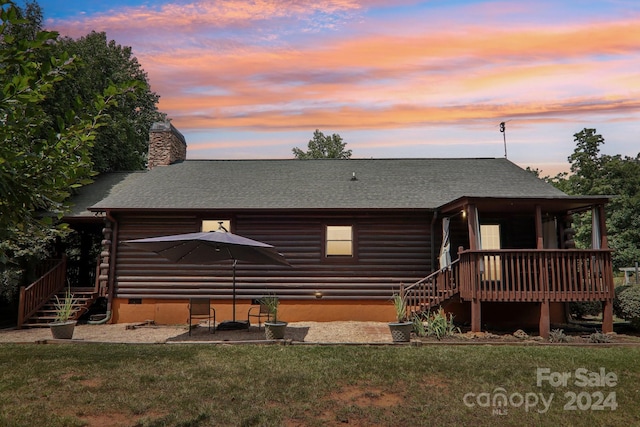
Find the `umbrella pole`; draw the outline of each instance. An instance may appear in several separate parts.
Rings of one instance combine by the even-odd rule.
[[[231,330],[248,329],[250,324],[246,321],[236,321],[236,268],[237,260],[233,259],[232,276],[232,302],[233,320],[226,320],[218,325],[218,330]]]
[[[232,298],[233,304],[232,302],[233,309],[232,307],[233,313],[233,322],[237,321],[236,320],[236,268],[237,260],[233,260],[233,293]]]

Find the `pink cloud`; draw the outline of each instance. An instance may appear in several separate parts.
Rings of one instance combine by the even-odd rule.
[[[506,117],[515,118],[522,122],[532,120],[538,123],[545,122],[555,122],[562,118],[586,113],[599,114],[609,114],[640,111],[640,101],[633,99],[607,100],[587,98],[588,99],[570,99],[563,102],[546,103],[513,103],[505,105],[477,104],[442,107],[427,107],[408,105],[397,105],[382,109],[368,109],[360,107],[345,107],[334,109],[308,109],[301,113],[291,110],[277,110],[244,114],[216,114],[206,115],[178,114],[174,116],[183,129],[225,128],[270,129],[302,129],[325,128],[352,129],[390,129],[421,125],[450,123],[455,124],[470,123],[474,121],[493,121],[497,123]]]
[[[310,2],[299,0],[261,0],[249,2],[242,0],[222,0],[220,1],[198,1],[187,3],[168,3],[156,8],[146,6],[130,7],[80,19],[52,22],[53,25],[68,35],[77,37],[92,31],[107,31],[122,34],[133,34],[141,31],[157,33],[169,32],[174,34],[193,34],[204,29],[227,28],[231,27],[244,28],[256,22],[295,17],[306,17],[318,13],[332,14],[360,9],[360,5],[354,0],[321,0]]]
[[[397,4],[390,1],[321,0],[317,2],[270,0],[250,2],[234,0],[163,6],[157,9],[142,7],[57,25],[80,36],[93,28],[140,42],[132,45],[140,62],[148,73],[153,89],[161,95],[160,109],[176,119],[184,129],[220,128],[289,129],[328,127],[351,129],[387,129],[427,123],[457,123],[513,117],[539,121],[559,120],[579,114],[593,113],[611,115],[617,112],[632,116],[640,110],[638,102],[640,57],[640,19],[629,18],[587,23],[549,24],[493,25],[504,15],[533,13],[520,3],[485,3],[465,8],[466,16],[493,17],[487,21],[454,20],[457,9],[450,9],[444,20],[433,19],[420,25],[406,25],[418,18],[387,23],[384,19],[366,16],[367,9]],[[333,29],[341,22],[340,29],[314,37],[306,34],[318,25]],[[329,19],[316,19],[319,14]],[[305,25],[292,25],[303,20]]]

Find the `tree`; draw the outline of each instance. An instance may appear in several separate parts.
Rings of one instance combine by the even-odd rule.
[[[346,144],[338,134],[333,134],[332,136],[328,137],[318,130],[316,130],[308,144],[308,150],[305,152],[298,148],[297,147],[292,149],[294,156],[298,159],[350,159],[352,152],[351,150],[345,150]]]
[[[42,29],[42,24],[43,18],[41,8],[37,2],[33,1],[27,1],[24,8],[14,7],[15,19],[4,21],[6,25],[4,36],[10,35],[18,39],[27,40],[35,40],[36,36]],[[9,5],[8,0],[0,4]]]
[[[600,177],[603,159],[599,156],[600,148],[605,142],[603,137],[596,133],[596,129],[586,128],[574,135],[574,142],[576,142],[576,147],[573,153],[568,158],[572,175],[570,178],[571,186],[571,191],[575,194],[589,195],[598,194],[598,191],[596,187]]]
[[[87,145],[81,143],[87,140],[78,128],[71,132],[66,127],[65,116],[54,122],[47,116],[42,107],[42,102],[52,91],[53,84],[63,79],[74,65],[73,59],[67,56],[55,57],[51,56],[49,61],[39,62],[39,58],[46,57],[57,34],[48,32],[39,32],[33,40],[16,38],[7,30],[19,22],[17,9],[5,0],[0,0],[2,17],[0,55],[0,82],[3,90],[0,102],[0,137],[2,141],[0,148],[0,237],[6,237],[8,230],[15,227],[22,228],[33,219],[34,212],[40,210],[58,211],[69,187],[89,174],[90,168]],[[85,121],[76,121],[73,125],[83,127],[89,124]],[[41,131],[44,127],[48,128],[46,133]]]
[[[573,136],[577,146],[572,154],[568,158],[571,168],[571,174],[560,174],[553,178],[545,178],[558,188],[570,195],[605,195],[614,196],[606,208],[607,216],[606,220],[610,247],[614,249],[613,262],[615,267],[622,267],[632,265],[640,259],[640,217],[637,213],[640,209],[640,153],[635,157],[610,156],[600,154],[600,148],[605,142],[604,138],[593,129],[586,128]],[[591,227],[590,214],[585,217],[575,216],[576,242],[583,247],[589,247],[591,239]]]
[[[65,233],[66,227],[55,222],[67,211],[66,201],[72,188],[88,183],[93,172],[90,154],[96,132],[104,122],[111,107],[115,106],[117,100],[136,89],[136,84],[110,85],[103,90],[94,94],[90,101],[92,108],[89,114],[77,104],[54,117],[45,110],[46,101],[53,96],[55,85],[73,77],[77,59],[63,52],[55,53],[57,33],[38,30],[31,37],[18,37],[18,26],[25,22],[19,9],[10,0],[0,0],[0,86],[2,90],[0,97],[0,295],[11,294],[23,279],[26,265],[34,258],[45,256],[49,249],[48,244],[56,237]]]
[[[165,119],[165,115],[156,110],[159,96],[150,89],[146,73],[132,53],[131,47],[124,47],[108,40],[104,32],[92,32],[86,36],[78,39],[63,38],[56,44],[55,53],[67,52],[78,57],[80,63],[72,73],[73,78],[55,83],[55,95],[45,102],[45,110],[52,116],[57,116],[73,106],[78,101],[87,106],[89,114],[95,114],[96,110],[92,100],[95,93],[100,93],[113,84],[118,85],[136,82],[135,89],[118,95],[114,104],[97,132],[90,154],[94,169],[98,173],[121,170],[137,170],[144,169],[147,161],[149,129],[153,123]]]
[[[131,47],[124,47],[108,40],[105,33],[92,32],[86,36],[76,39],[68,38],[56,38],[52,49],[34,56],[41,62],[47,61],[50,55],[57,57],[67,55],[74,58],[74,67],[66,72],[72,77],[57,81],[53,85],[53,93],[42,101],[42,107],[49,116],[54,117],[64,116],[68,110],[83,110],[86,114],[95,115],[96,111],[93,99],[96,93],[101,93],[111,85],[128,85],[132,82],[137,82],[134,89],[117,96],[116,102],[111,106],[108,117],[103,118],[102,126],[98,130],[90,153],[93,169],[99,173],[120,170],[136,170],[145,169],[148,150],[148,132],[153,122],[165,120],[165,115],[156,110],[159,96],[150,90],[147,75],[133,55]],[[28,1],[23,9],[15,8],[18,20],[13,23],[9,23],[7,31],[18,39],[35,41],[36,34],[42,31],[43,16],[41,7],[34,1]],[[43,126],[43,131],[49,131]]]

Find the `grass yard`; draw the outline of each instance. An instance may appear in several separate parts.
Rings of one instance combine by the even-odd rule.
[[[640,424],[640,347],[504,346],[351,346],[89,345],[12,345],[0,345],[0,426],[212,426],[382,426],[475,425],[508,426],[536,425],[561,426],[585,425],[630,426]],[[541,386],[537,385],[537,368],[545,369]],[[506,396],[506,404],[499,406],[502,396]]]

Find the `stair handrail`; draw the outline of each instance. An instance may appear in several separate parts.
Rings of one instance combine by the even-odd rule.
[[[429,275],[424,278],[417,281],[410,285],[404,287],[404,291],[408,291],[417,286],[427,281],[431,281],[435,277],[440,274],[445,270],[452,269],[454,265],[458,263],[460,261],[459,257],[458,259],[454,260],[450,265],[437,270],[436,270]]]
[[[431,306],[432,299],[433,297],[438,305],[442,300],[440,295],[436,293],[434,288],[431,293],[425,289],[420,290],[419,286],[428,283],[433,283],[437,277],[448,273],[453,275],[455,268],[461,259],[459,257],[449,265],[440,269],[435,271],[426,277],[417,281],[410,285],[406,286],[401,286],[400,295],[405,299],[409,311],[414,311],[415,313],[417,307]],[[445,288],[440,291],[450,291],[451,295],[446,296],[449,297],[455,293],[457,284],[455,278],[451,277],[451,283],[445,283]],[[427,299],[430,302],[427,304]]]
[[[20,290],[17,328],[22,328],[26,320],[32,316],[54,295],[64,288],[66,280],[67,255],[63,255],[63,257],[50,269],[39,278],[27,287],[22,286]]]

